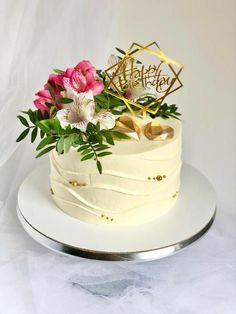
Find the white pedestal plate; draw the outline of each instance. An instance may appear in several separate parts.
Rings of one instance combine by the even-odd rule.
[[[141,261],[158,259],[172,254],[189,245],[204,235],[211,226],[215,217],[216,201],[215,192],[208,180],[197,170],[190,165],[184,164],[182,170],[181,187],[178,199],[176,205],[166,214],[151,222],[139,226],[93,225],[82,222],[66,214],[55,205],[50,195],[49,176],[49,168],[48,164],[44,164],[30,174],[23,182],[19,190],[17,211],[20,222],[29,235],[41,244],[52,250],[71,255],[93,259],[116,261]]]

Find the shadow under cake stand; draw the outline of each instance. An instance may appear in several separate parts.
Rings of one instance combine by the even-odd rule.
[[[214,221],[216,209],[216,198],[214,190],[208,180],[197,170],[193,167],[184,163],[182,168],[181,181],[181,187],[178,199],[174,206],[169,212],[153,221],[140,225],[121,226],[100,224],[94,225],[83,222],[66,214],[55,205],[50,194],[49,179],[49,164],[43,164],[29,174],[20,187],[18,194],[17,214],[22,226],[31,237],[44,246],[58,252],[84,258],[114,261],[141,261],[159,259],[172,254],[186,247],[204,235],[209,229]]]

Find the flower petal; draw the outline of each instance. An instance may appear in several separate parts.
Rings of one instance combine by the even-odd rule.
[[[39,99],[34,100],[34,104],[36,108],[40,110],[43,115],[45,111],[49,112],[49,108],[45,105],[45,101],[41,100],[43,99],[37,98]]]
[[[94,118],[93,123],[96,124],[98,122],[100,122],[100,125],[101,129],[112,129],[115,125],[115,116],[110,112],[103,110],[102,110],[94,116]]]
[[[86,91],[87,91],[91,90],[94,96],[98,95],[99,94],[104,90],[104,86],[102,82],[94,80],[95,81],[91,81],[87,84]]]
[[[96,74],[96,70],[93,66],[89,60],[84,60],[80,62],[76,65],[75,69],[79,71],[81,71],[85,73],[85,72],[90,71],[92,74],[93,72],[94,77]]]
[[[70,109],[60,109],[62,110],[58,110],[56,116],[58,119],[62,128],[65,128],[70,124],[68,120],[69,110]]]
[[[75,91],[76,90],[78,92],[84,92],[86,88],[86,84],[87,84],[86,78],[83,74],[78,71],[74,70],[70,79],[71,84]]]

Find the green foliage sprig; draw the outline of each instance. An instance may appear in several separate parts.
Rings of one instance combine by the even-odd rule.
[[[149,114],[151,117],[152,118],[160,117],[164,119],[168,119],[171,117],[179,120],[179,118],[181,115],[182,114],[178,112],[178,108],[175,104],[169,105],[167,103],[161,104],[160,105],[157,101],[156,107],[152,105],[152,109],[159,107],[159,108],[156,114],[153,114],[149,113]],[[142,97],[140,97],[137,101],[138,103],[144,106],[146,106],[156,100],[156,99],[154,96],[150,95],[146,95]]]
[[[171,117],[179,120],[181,115],[182,114],[178,112],[178,108],[175,104],[169,105],[168,105],[165,103],[161,105],[158,111],[155,115],[151,114],[149,115],[153,118],[158,117],[160,117],[164,119],[169,119]]]
[[[104,110],[109,110],[112,114],[116,115],[120,115],[128,110],[128,109],[124,102],[120,99],[106,92],[102,92],[102,93],[94,97],[96,106],[96,112],[98,112],[103,109]]]
[[[29,133],[32,128],[31,137],[31,142],[34,142],[40,130],[41,140],[36,148],[39,153],[36,157],[37,158],[49,152],[53,149],[55,149],[59,155],[66,153],[73,147],[81,154],[81,162],[90,159],[94,159],[98,170],[101,175],[102,172],[102,166],[100,161],[100,157],[108,156],[112,153],[109,150],[110,146],[114,145],[114,138],[125,139],[129,139],[129,136],[123,133],[111,130],[100,129],[100,125],[99,121],[96,125],[88,123],[85,133],[76,128],[72,128],[69,124],[65,129],[62,128],[58,119],[49,117],[48,113],[43,117],[39,109],[34,111],[30,110],[22,112],[26,117],[22,116],[18,116],[19,120],[26,128],[20,135],[17,140],[18,143],[25,138]]]

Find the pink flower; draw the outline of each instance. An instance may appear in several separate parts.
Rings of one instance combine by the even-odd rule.
[[[51,103],[52,101],[51,95],[50,95],[49,91],[44,89],[36,93],[35,95],[39,97],[34,101],[34,103],[35,107],[40,110],[43,115],[45,111],[49,112],[49,109],[47,105],[46,106],[46,102]]]
[[[60,89],[64,89],[63,87],[62,78],[63,76],[59,74],[54,74],[54,73],[49,75],[48,82],[52,87],[54,91],[57,98],[60,98],[61,97],[60,93]],[[47,88],[47,84],[43,87],[45,88],[46,85],[46,90]]]
[[[48,85],[46,83],[43,90],[41,90],[34,95],[38,96],[38,97],[34,102],[35,107],[39,109],[43,115],[45,111],[49,112],[49,107],[45,104],[48,103],[55,105],[58,109],[61,109],[62,105],[58,103],[53,100],[51,95],[48,89]],[[49,77],[48,83],[51,85],[54,91],[55,95],[56,98],[60,98],[61,96],[60,92],[58,90],[55,85],[56,79],[52,73]]]
[[[61,80],[64,88],[67,89],[72,89],[78,93],[90,91],[92,91],[92,92],[94,96],[102,92],[104,88],[104,86],[101,82],[96,79],[96,70],[89,61],[85,60],[78,63],[75,68],[68,68],[62,76]]]
[[[34,105],[44,114],[45,111],[49,112],[49,108],[46,104],[47,102],[55,105],[58,109],[62,109],[62,105],[53,100],[48,89],[48,82],[54,91],[56,99],[62,97],[61,91],[72,90],[78,93],[82,93],[86,92],[91,91],[94,96],[102,92],[105,86],[96,78],[96,70],[89,61],[85,60],[80,62],[73,68],[68,68],[64,73],[60,74],[50,74],[48,80],[47,84],[44,85],[44,89],[36,93],[37,98],[34,102]]]

